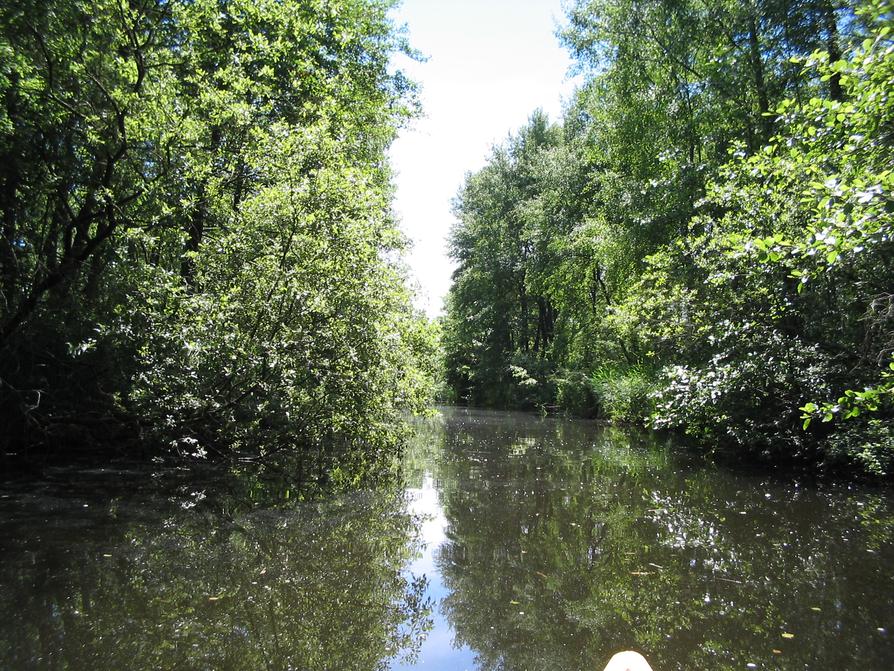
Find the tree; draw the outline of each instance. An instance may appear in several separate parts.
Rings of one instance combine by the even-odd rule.
[[[0,79],[5,105],[0,123],[3,156],[0,333],[3,415],[12,429],[3,440],[45,451],[57,436],[89,442],[118,435],[122,422],[162,441],[199,441],[208,448],[260,451],[295,448],[322,455],[339,443],[356,443],[370,460],[396,445],[392,419],[402,408],[419,407],[429,375],[421,364],[426,346],[396,259],[403,242],[390,213],[390,175],[384,153],[402,122],[416,111],[412,84],[388,66],[391,53],[410,49],[388,17],[389,1],[294,2],[233,0],[142,0],[130,2],[78,0],[38,3],[8,2],[0,15],[4,63]]]
[[[526,127],[503,146],[495,148],[489,165],[477,174],[470,175],[455,202],[455,212],[460,222],[451,234],[451,254],[458,264],[449,298],[449,316],[445,326],[445,342],[449,381],[459,397],[487,405],[502,406],[536,404],[539,371],[548,372],[547,357],[555,332],[555,310],[540,284],[539,274],[545,269],[548,239],[542,235],[543,214],[539,198],[546,154],[561,142],[559,128],[551,126],[542,112],[535,112]]]
[[[534,121],[495,153],[490,164],[468,180],[461,197],[454,243],[460,265],[449,305],[446,332],[448,377],[461,397],[489,405],[559,407],[566,411],[681,430],[706,447],[725,444],[752,458],[807,460],[816,464],[889,473],[894,443],[885,423],[891,412],[891,288],[889,104],[890,8],[882,3],[856,7],[821,0],[730,2],[665,2],[661,0],[582,0],[572,4],[562,37],[588,78],[567,111],[555,141],[528,155],[518,150],[537,127]],[[549,338],[529,357],[530,307],[537,300],[549,307]]]

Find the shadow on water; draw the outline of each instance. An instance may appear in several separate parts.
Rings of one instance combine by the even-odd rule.
[[[401,570],[416,547],[415,521],[408,515],[400,486],[339,497],[324,503],[301,502],[286,482],[210,470],[199,473],[168,470],[151,473],[142,470],[58,472],[44,482],[3,491],[0,501],[0,611],[7,615],[0,627],[0,669],[381,669],[395,656],[412,657],[430,620],[424,580],[407,577]]]

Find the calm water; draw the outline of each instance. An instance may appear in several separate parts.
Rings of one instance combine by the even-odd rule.
[[[300,502],[286,475],[175,471],[167,468],[52,472],[40,484],[0,484],[0,669],[365,669],[600,670],[614,651],[632,647],[645,653],[656,671],[672,669],[894,669],[894,497],[890,489],[840,484],[816,484],[715,468],[653,439],[582,423],[504,413],[446,410],[436,419],[420,422],[406,458],[404,481],[322,503]]]

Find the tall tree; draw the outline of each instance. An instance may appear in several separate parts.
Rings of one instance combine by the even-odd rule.
[[[133,417],[161,436],[229,448],[265,450],[294,446],[326,452],[337,441],[368,440],[369,457],[393,441],[394,431],[375,438],[400,408],[415,403],[429,374],[411,363],[428,345],[419,333],[395,258],[403,243],[390,213],[390,175],[384,152],[405,119],[416,111],[412,84],[389,64],[393,52],[410,50],[389,17],[390,0],[265,1],[245,0],[15,0],[0,12],[0,94],[4,102],[0,119],[2,241],[0,245],[0,402],[9,430],[3,440],[50,446],[55,434],[96,436]]]

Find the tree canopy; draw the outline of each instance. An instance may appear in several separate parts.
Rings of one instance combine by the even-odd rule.
[[[892,16],[887,3],[845,4],[827,1],[667,2],[660,0],[579,0],[571,4],[562,37],[587,79],[557,124],[535,111],[527,125],[494,151],[487,166],[469,177],[457,197],[452,252],[458,264],[449,298],[444,337],[449,384],[455,398],[481,405],[554,409],[681,430],[706,447],[732,446],[743,455],[890,472],[894,441],[890,430],[892,345],[891,156]]]
[[[6,448],[24,445],[37,454],[98,440],[118,441],[137,432],[184,449],[267,452],[285,448],[363,444],[361,462],[393,444],[392,420],[399,411],[421,404],[429,375],[425,363],[433,354],[431,336],[412,310],[398,256],[404,243],[390,210],[391,184],[385,151],[403,122],[415,113],[414,85],[389,64],[392,53],[413,53],[388,15],[391,0],[52,0],[12,0],[0,9],[0,213],[0,399]]]

